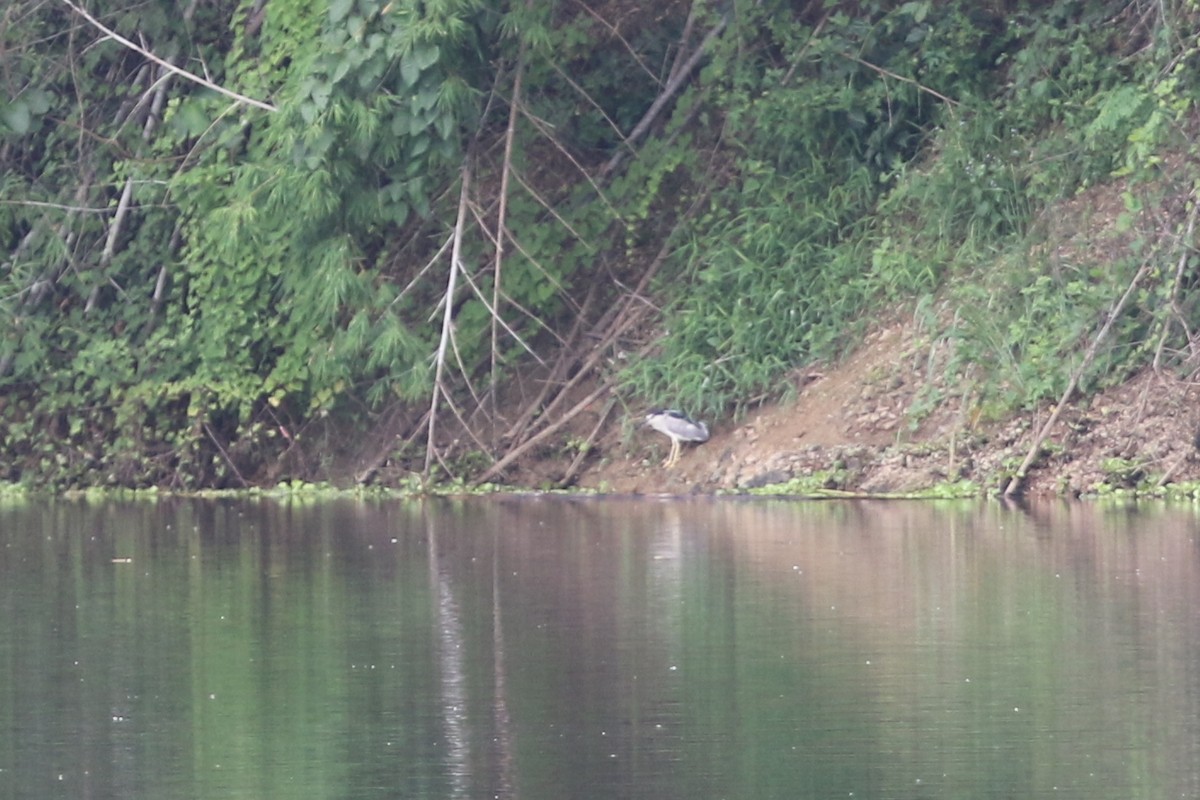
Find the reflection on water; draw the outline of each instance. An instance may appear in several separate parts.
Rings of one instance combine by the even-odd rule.
[[[815,798],[1200,797],[1200,522],[1194,510],[1059,504],[1025,510],[990,504],[508,499],[451,502],[217,502],[170,500],[144,504],[14,503],[0,509],[0,797]]]

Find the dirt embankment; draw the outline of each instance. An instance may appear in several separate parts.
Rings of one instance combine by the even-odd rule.
[[[583,487],[619,492],[680,492],[746,489],[816,476],[830,488],[867,492],[911,492],[955,481],[970,481],[986,492],[1000,491],[1018,469],[1053,411],[1047,408],[1003,422],[989,422],[970,394],[965,398],[945,381],[947,355],[909,318],[876,327],[851,357],[840,363],[796,373],[794,400],[765,405],[738,420],[708,420],[714,436],[704,445],[687,447],[678,465],[668,472],[659,466],[668,446],[664,436],[629,424],[614,426],[599,442],[578,482]],[[1072,495],[1122,487],[1147,488],[1200,481],[1200,405],[1195,386],[1170,372],[1147,369],[1124,383],[1066,407],[1041,445],[1023,487],[1030,494]],[[1118,224],[1125,213],[1124,182],[1092,188],[1060,204],[1042,220],[1046,240],[1032,256],[1050,263],[1098,264],[1130,254],[1132,228]],[[1143,210],[1140,225],[1155,223]]]
[[[846,362],[798,374],[796,399],[765,406],[739,420],[710,420],[713,437],[703,445],[686,447],[679,464],[667,471],[660,464],[668,449],[666,438],[646,428],[615,425],[597,444],[596,451],[577,483],[582,487],[612,492],[681,493],[752,488],[815,476],[824,477],[827,488],[872,492],[912,492],[952,481],[971,481],[986,491],[999,491],[1024,458],[1050,413],[1047,409],[1004,423],[981,423],[967,400],[944,396],[934,350],[908,324],[898,323],[876,330]],[[1063,410],[1025,484],[1029,494],[1080,494],[1117,486],[1143,486],[1200,480],[1200,411],[1194,386],[1171,375],[1146,371],[1124,384]]]

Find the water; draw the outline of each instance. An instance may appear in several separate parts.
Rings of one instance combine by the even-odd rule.
[[[995,504],[485,499],[423,503],[162,501],[135,505],[13,502],[0,508],[0,798],[293,798],[1200,798],[1200,518],[1192,509],[1118,509],[1062,503],[1024,511]]]

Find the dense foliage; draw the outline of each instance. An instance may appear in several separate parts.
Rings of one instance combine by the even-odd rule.
[[[1182,77],[1196,65],[1195,4],[1176,4],[1166,19],[1150,3],[911,3],[838,5],[810,26],[779,26],[778,10],[764,10],[754,47],[734,47],[710,68],[726,79],[721,132],[738,177],[724,185],[680,252],[680,270],[689,280],[688,291],[674,294],[673,325],[659,358],[642,363],[632,373],[633,385],[652,396],[670,388],[691,407],[713,413],[772,390],[786,370],[815,358],[836,358],[875,317],[868,310],[907,296],[938,307],[928,325],[950,340],[962,379],[986,384],[985,401],[995,413],[1038,402],[1061,390],[1081,342],[1128,280],[1137,264],[1109,263],[1113,253],[1090,254],[1087,263],[1064,265],[1029,258],[1030,243],[1046,236],[1045,209],[1095,183],[1126,175],[1131,193],[1158,209],[1164,196],[1189,197],[1196,177],[1193,170],[1167,175],[1159,168],[1164,153],[1187,144],[1195,88]],[[1156,297],[1133,314],[1123,351],[1112,352],[1095,372],[1130,364],[1128,347],[1151,326],[1169,324]],[[1173,214],[1147,224],[1182,232],[1181,202]]]
[[[466,0],[215,0],[211,2],[16,0],[0,13],[0,433],[5,479],[56,485],[232,485],[329,474],[330,460],[387,418],[411,441],[441,412],[489,463],[497,458],[495,398],[507,379],[567,348],[578,325],[604,327],[622,298],[663,312],[649,342],[641,325],[603,339],[611,358],[580,362],[632,400],[681,403],[696,411],[726,410],[776,392],[791,368],[841,353],[882,304],[915,299],[954,354],[950,366],[989,414],[1039,402],[1062,388],[1073,357],[1141,263],[1158,265],[1090,374],[1094,382],[1151,359],[1188,364],[1199,312],[1185,297],[1191,283],[1193,81],[1200,13],[1194,2],[946,0],[734,4],[528,1],[510,6]],[[1031,254],[1056,233],[1043,210],[1094,185],[1124,182],[1124,253]]]

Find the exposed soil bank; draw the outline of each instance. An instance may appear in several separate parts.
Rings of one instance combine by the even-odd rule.
[[[911,492],[955,481],[970,481],[986,492],[999,492],[1024,458],[1050,413],[1047,409],[1002,423],[982,423],[974,417],[977,411],[957,398],[931,404],[930,398],[942,397],[936,354],[904,323],[878,330],[844,363],[797,376],[798,394],[794,400],[767,405],[739,420],[709,420],[714,436],[704,445],[686,447],[679,464],[669,471],[659,466],[668,449],[666,438],[642,427],[631,430],[631,420],[609,426],[576,483],[582,487],[612,492],[681,493],[747,489],[817,476],[830,488],[867,492]],[[1046,441],[1025,485],[1028,494],[1076,495],[1116,488],[1145,488],[1200,480],[1197,434],[1200,424],[1194,386],[1171,375],[1146,370],[1124,384],[1066,408]],[[553,481],[562,459],[551,459],[524,468],[518,481],[530,485]]]

